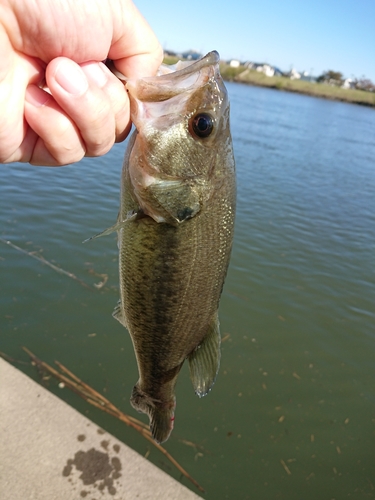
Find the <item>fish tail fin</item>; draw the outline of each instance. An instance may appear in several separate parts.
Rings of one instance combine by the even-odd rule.
[[[149,417],[151,434],[154,440],[160,444],[167,441],[173,429],[174,421],[175,397],[170,402],[166,403],[155,402],[151,397],[141,391],[137,384],[133,389],[132,395],[130,401],[133,408],[140,412],[147,414]]]
[[[201,343],[188,357],[190,371],[190,375],[196,394],[200,397],[206,396],[214,384],[219,369],[220,361],[220,349],[221,339],[219,325],[218,315],[216,311],[213,317],[210,324],[206,335]]]
[[[158,408],[153,408],[149,414],[150,422],[150,428],[153,438],[156,442],[160,444],[168,440],[173,429],[174,423],[174,405],[173,408],[167,409],[162,410]]]

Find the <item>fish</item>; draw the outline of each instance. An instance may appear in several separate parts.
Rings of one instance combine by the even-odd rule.
[[[219,53],[212,51],[196,62],[180,62],[172,68],[163,64],[157,76],[125,81],[130,101],[131,119],[135,127],[126,151],[122,170],[120,211],[115,228],[118,234],[120,289],[120,299],[113,315],[130,333],[138,366],[139,378],[132,391],[130,402],[136,410],[148,415],[153,439],[158,443],[166,442],[172,432],[176,405],[175,386],[183,363],[188,360],[191,380],[196,394],[203,398],[211,389],[219,372],[221,340],[218,315],[219,302],[228,268],[233,239],[236,199],[235,164],[231,137],[228,94],[219,71]]]

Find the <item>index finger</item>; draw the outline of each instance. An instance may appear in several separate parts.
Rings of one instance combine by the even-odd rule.
[[[137,78],[155,75],[163,59],[163,50],[156,36],[147,22],[132,2],[129,0],[121,3],[121,14],[120,18],[114,20],[114,36],[111,48],[109,52],[108,57],[114,61],[116,68],[128,78]]]

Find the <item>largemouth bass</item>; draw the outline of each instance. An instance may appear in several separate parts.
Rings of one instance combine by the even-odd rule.
[[[228,267],[232,243],[235,211],[235,168],[229,124],[229,105],[227,93],[219,72],[219,54],[212,51],[200,60],[188,65],[181,62],[176,71],[166,69],[161,76],[127,81],[126,85],[131,103],[131,116],[136,129],[129,142],[123,165],[121,185],[121,203],[118,222],[115,227],[118,231],[120,290],[120,301],[113,315],[127,328],[132,338],[139,371],[139,379],[132,391],[131,403],[134,408],[148,415],[153,438],[160,444],[168,439],[173,427],[175,404],[175,387],[178,375],[184,361],[188,359],[191,378],[196,394],[201,397],[208,393],[215,381],[218,372],[220,359],[220,338],[218,314],[219,301]]]

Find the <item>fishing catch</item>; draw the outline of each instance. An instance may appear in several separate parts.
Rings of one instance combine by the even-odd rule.
[[[123,165],[121,185],[121,203],[118,221],[114,227],[118,232],[120,287],[120,300],[113,314],[116,319],[128,329],[132,339],[139,369],[139,379],[132,391],[131,404],[135,409],[148,415],[153,438],[160,444],[168,439],[173,428],[175,405],[175,386],[182,364],[188,359],[191,378],[196,394],[201,397],[207,394],[215,383],[220,361],[220,338],[218,314],[219,301],[228,267],[232,243],[235,211],[235,168],[229,122],[229,105],[227,93],[219,71],[219,55],[214,50],[196,62],[179,62],[173,70],[163,65],[160,76],[127,81],[126,85],[131,103],[131,116],[136,129],[129,142]]]

